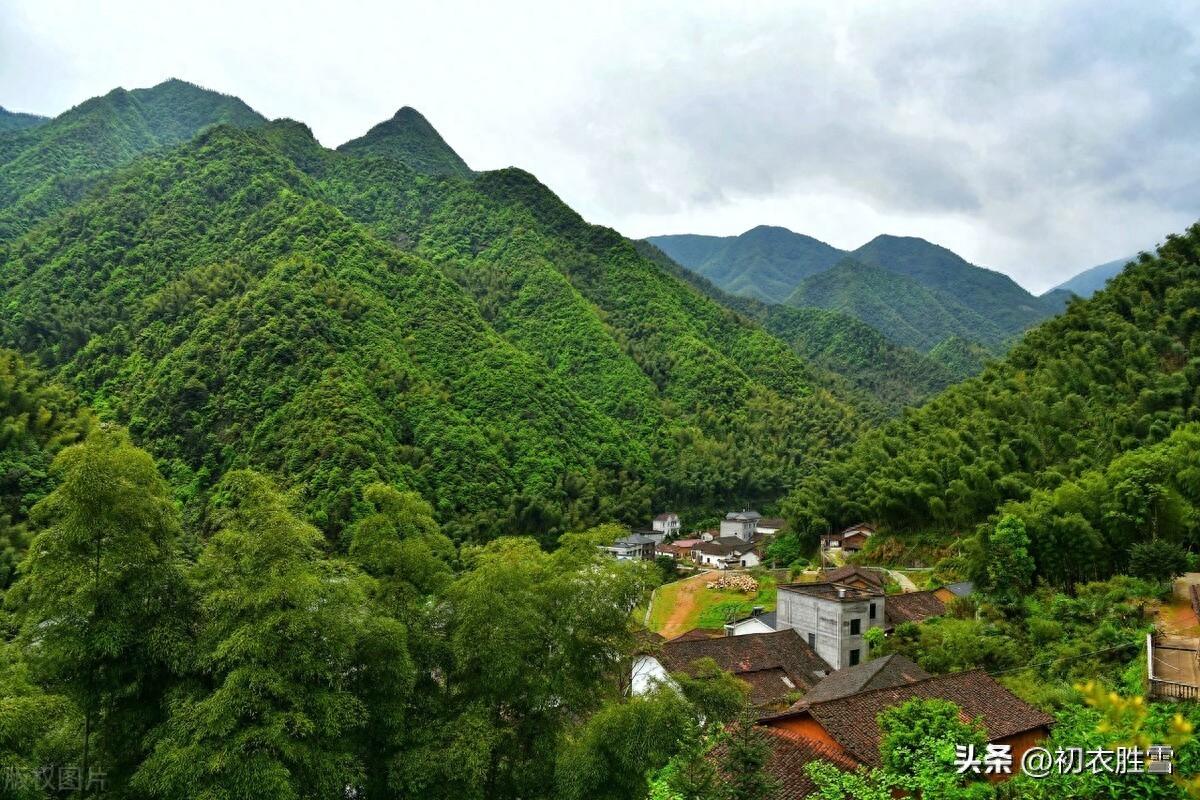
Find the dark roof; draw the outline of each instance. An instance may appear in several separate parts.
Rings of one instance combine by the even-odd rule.
[[[879,572],[854,565],[848,565],[824,571],[824,581],[832,583],[849,582],[856,578],[862,579],[863,581],[879,588],[883,587],[885,582],[883,577]]]
[[[666,512],[656,516],[653,521],[666,521],[670,518],[679,516],[674,512]]]
[[[862,531],[863,532],[874,533],[875,529],[874,526],[868,523],[858,523],[843,530],[841,535],[848,535],[853,533]]]
[[[958,582],[944,587],[958,597],[964,597],[974,593],[974,584],[971,582]]]
[[[660,659],[669,671],[688,671],[693,663],[704,658],[712,658],[721,668],[750,683],[752,687],[751,702],[759,707],[780,702],[792,691],[809,691],[831,667],[791,628],[784,631],[700,639],[678,637],[663,644]],[[779,670],[763,676],[751,677],[751,673]],[[784,675],[794,685],[790,688],[782,679]]]
[[[851,533],[845,534],[840,538],[844,549],[848,543],[855,542],[865,542],[869,537],[868,533],[860,532],[855,532]]]
[[[853,771],[859,765],[843,752],[826,744],[809,739],[791,731],[763,726],[762,729],[768,735],[772,752],[766,766],[767,772],[780,782],[780,790],[776,797],[780,800],[799,800],[810,797],[817,791],[817,787],[804,769],[807,764],[819,760],[824,760],[845,771]],[[718,757],[723,753],[718,746]]]
[[[614,545],[619,546],[644,545],[656,543],[655,539],[634,533],[628,536],[617,539]]]
[[[926,591],[888,595],[885,602],[885,619],[890,626],[898,625],[904,622],[918,622],[933,616],[939,616],[945,613],[945,604],[934,592]]]
[[[1022,701],[981,670],[932,677],[892,687],[863,692],[838,699],[812,703],[805,707],[762,718],[766,720],[806,715],[817,721],[832,738],[861,762],[872,767],[881,767],[879,748],[881,737],[876,717],[883,711],[915,698],[947,700],[958,705],[968,719],[981,718],[989,743],[1021,733],[1051,726],[1056,722],[1053,717]]]
[[[705,640],[724,636],[723,630],[717,629],[693,628],[667,641],[684,641]]]
[[[777,613],[773,611],[771,612],[766,612],[756,615],[752,615],[736,620],[734,624],[745,622],[754,619],[760,620],[774,630],[778,630],[777,625]]]
[[[932,677],[907,657],[897,654],[872,660],[865,663],[835,671],[826,677],[810,692],[792,708],[798,709],[812,703],[836,699],[862,692],[910,683]]]
[[[745,553],[755,549],[759,539],[755,538],[748,541],[736,536],[726,536],[697,544],[692,548],[702,553],[714,555],[728,555],[734,552]]]
[[[786,520],[782,518],[763,518],[758,521],[757,526],[761,528],[772,528],[779,529],[784,527],[786,523]]]
[[[779,585],[778,589],[835,600],[842,599],[856,601],[882,596],[884,592],[880,589],[866,589],[844,584],[835,584],[827,582],[816,582]],[[839,596],[839,590],[844,590],[844,597]]]
[[[726,516],[726,520],[756,520],[761,519],[761,515],[757,512],[752,510],[744,510],[740,512],[729,512]]]

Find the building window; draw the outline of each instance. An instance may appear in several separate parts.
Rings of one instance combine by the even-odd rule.
[[[861,619],[854,619],[850,621],[850,635],[859,635],[861,632]]]
[[[808,633],[807,637],[809,646],[815,648],[816,638],[814,633]]]
[[[876,604],[872,602],[869,606],[869,619],[876,619]]]
[[[860,664],[860,649],[854,649],[850,651],[849,658],[849,666],[854,666]]]

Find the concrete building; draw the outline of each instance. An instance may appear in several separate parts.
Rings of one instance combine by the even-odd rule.
[[[671,512],[666,512],[655,517],[652,523],[652,527],[655,532],[663,533],[666,538],[678,537],[681,531],[681,523],[678,514]]]
[[[744,510],[740,512],[729,512],[725,519],[721,521],[719,534],[721,538],[736,536],[744,541],[749,541],[755,538],[757,533],[757,523],[762,517],[757,511]]]
[[[778,586],[776,624],[778,630],[793,629],[825,660],[836,670],[867,661],[868,648],[863,636],[866,630],[885,625],[885,596],[882,590],[824,582]]]

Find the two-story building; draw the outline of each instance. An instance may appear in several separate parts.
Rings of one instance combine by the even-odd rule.
[[[725,519],[721,521],[719,534],[720,538],[731,537],[737,537],[745,541],[749,541],[755,538],[757,534],[757,522],[762,518],[758,512],[750,510],[744,510],[740,512],[729,512]]]
[[[678,514],[674,512],[666,512],[656,516],[652,523],[652,527],[653,531],[663,534],[665,538],[670,539],[676,538],[681,533],[681,523]]]
[[[885,625],[885,594],[881,589],[860,587],[844,584],[823,582],[782,585],[777,588],[776,628],[780,630],[790,628],[796,630],[809,645],[835,669],[856,665],[867,660],[868,648],[863,636],[868,629]]]

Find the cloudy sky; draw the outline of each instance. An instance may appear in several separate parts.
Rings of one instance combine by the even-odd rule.
[[[882,233],[922,236],[1040,292],[1081,269],[1148,249],[1200,218],[1200,14],[1190,3],[1024,2],[679,2],[529,3],[235,2],[169,3],[0,0],[0,106],[51,115],[115,87],[138,88],[175,76],[237,96],[267,116],[304,120],[327,147],[355,137],[405,104],[419,108],[474,169],[520,166],[534,173],[587,218],[635,237],[667,233],[735,234],[759,224],[779,224],[847,249]]]

